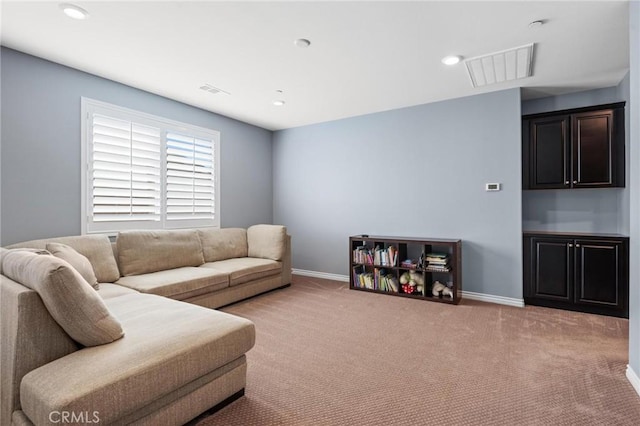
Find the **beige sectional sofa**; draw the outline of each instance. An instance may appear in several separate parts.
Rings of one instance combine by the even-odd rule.
[[[245,354],[255,343],[255,330],[251,321],[212,309],[291,283],[290,240],[285,227],[274,225],[256,225],[248,228],[211,229],[207,228],[173,231],[122,231],[113,244],[106,236],[93,235],[65,237],[25,242],[1,249],[0,272],[0,339],[1,372],[0,424],[33,425],[61,423],[72,424],[102,424],[181,425],[214,406],[235,399],[244,393],[246,374]],[[90,265],[88,272],[76,263],[76,253]],[[55,255],[44,252],[48,247]]]

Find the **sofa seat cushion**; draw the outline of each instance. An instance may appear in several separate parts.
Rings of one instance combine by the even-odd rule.
[[[104,300],[108,307],[121,321],[127,332],[123,338],[110,344],[80,350],[51,362],[28,373],[21,382],[21,407],[34,424],[49,424],[48,414],[54,411],[98,411],[101,424],[116,424],[119,419],[136,411],[201,377],[241,357],[255,344],[255,329],[253,323],[248,320],[225,313],[154,295],[135,293]]]
[[[283,263],[267,259],[244,257],[246,258],[236,258],[206,263],[201,266],[202,269],[211,269],[223,272],[229,275],[230,286],[234,286],[264,277],[280,274]]]
[[[143,293],[149,293],[172,298],[178,300],[183,300],[203,294],[215,291],[229,286],[229,282],[228,275],[223,271],[193,267],[183,267],[172,269],[139,275],[122,277],[115,283]]]
[[[107,299],[124,295],[131,294],[135,294],[139,292],[137,291],[120,285],[108,283],[101,283],[98,291],[98,295],[103,299]]]

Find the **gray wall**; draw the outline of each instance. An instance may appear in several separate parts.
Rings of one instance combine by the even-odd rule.
[[[523,229],[528,230],[579,232],[614,233],[629,235],[629,190],[628,185],[626,188],[524,191],[522,197]],[[522,102],[522,114],[529,114],[624,101],[628,101],[628,75],[618,86],[526,101]],[[626,176],[627,182],[629,177],[628,154],[627,159]],[[627,133],[626,152],[629,153],[629,138]],[[628,119],[628,106],[625,111]]]
[[[640,215],[640,2],[630,2],[630,118],[630,139],[631,175],[629,187],[631,192],[630,199],[630,292],[629,345],[629,364],[636,374],[640,376],[640,261]]]
[[[516,89],[400,109],[274,132],[274,222],[286,224],[293,236],[293,268],[344,275],[349,275],[348,236],[356,234],[457,238],[463,239],[463,290],[522,299],[520,92]],[[485,193],[484,186],[488,182],[503,183],[502,192]]]
[[[1,48],[2,93],[1,106],[2,122],[1,193],[2,245],[34,238],[77,234],[81,233],[80,164],[80,98],[83,96],[175,120],[218,130],[221,134],[221,227],[244,226],[259,223],[272,223],[272,132],[124,85],[6,48]]]

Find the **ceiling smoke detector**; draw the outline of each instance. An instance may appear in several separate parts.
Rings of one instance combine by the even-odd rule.
[[[213,86],[209,84],[205,84],[201,86],[200,85],[200,89],[211,93],[214,94],[222,93],[223,94],[230,95],[230,93],[223,90],[219,88]]]
[[[468,59],[464,61],[473,87],[480,87],[488,85],[530,77],[532,75],[533,63],[533,53],[534,43],[493,53]]]

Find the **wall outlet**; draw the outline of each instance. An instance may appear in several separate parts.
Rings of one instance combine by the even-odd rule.
[[[501,189],[501,183],[486,183],[485,186],[485,190],[488,191],[500,191]]]

